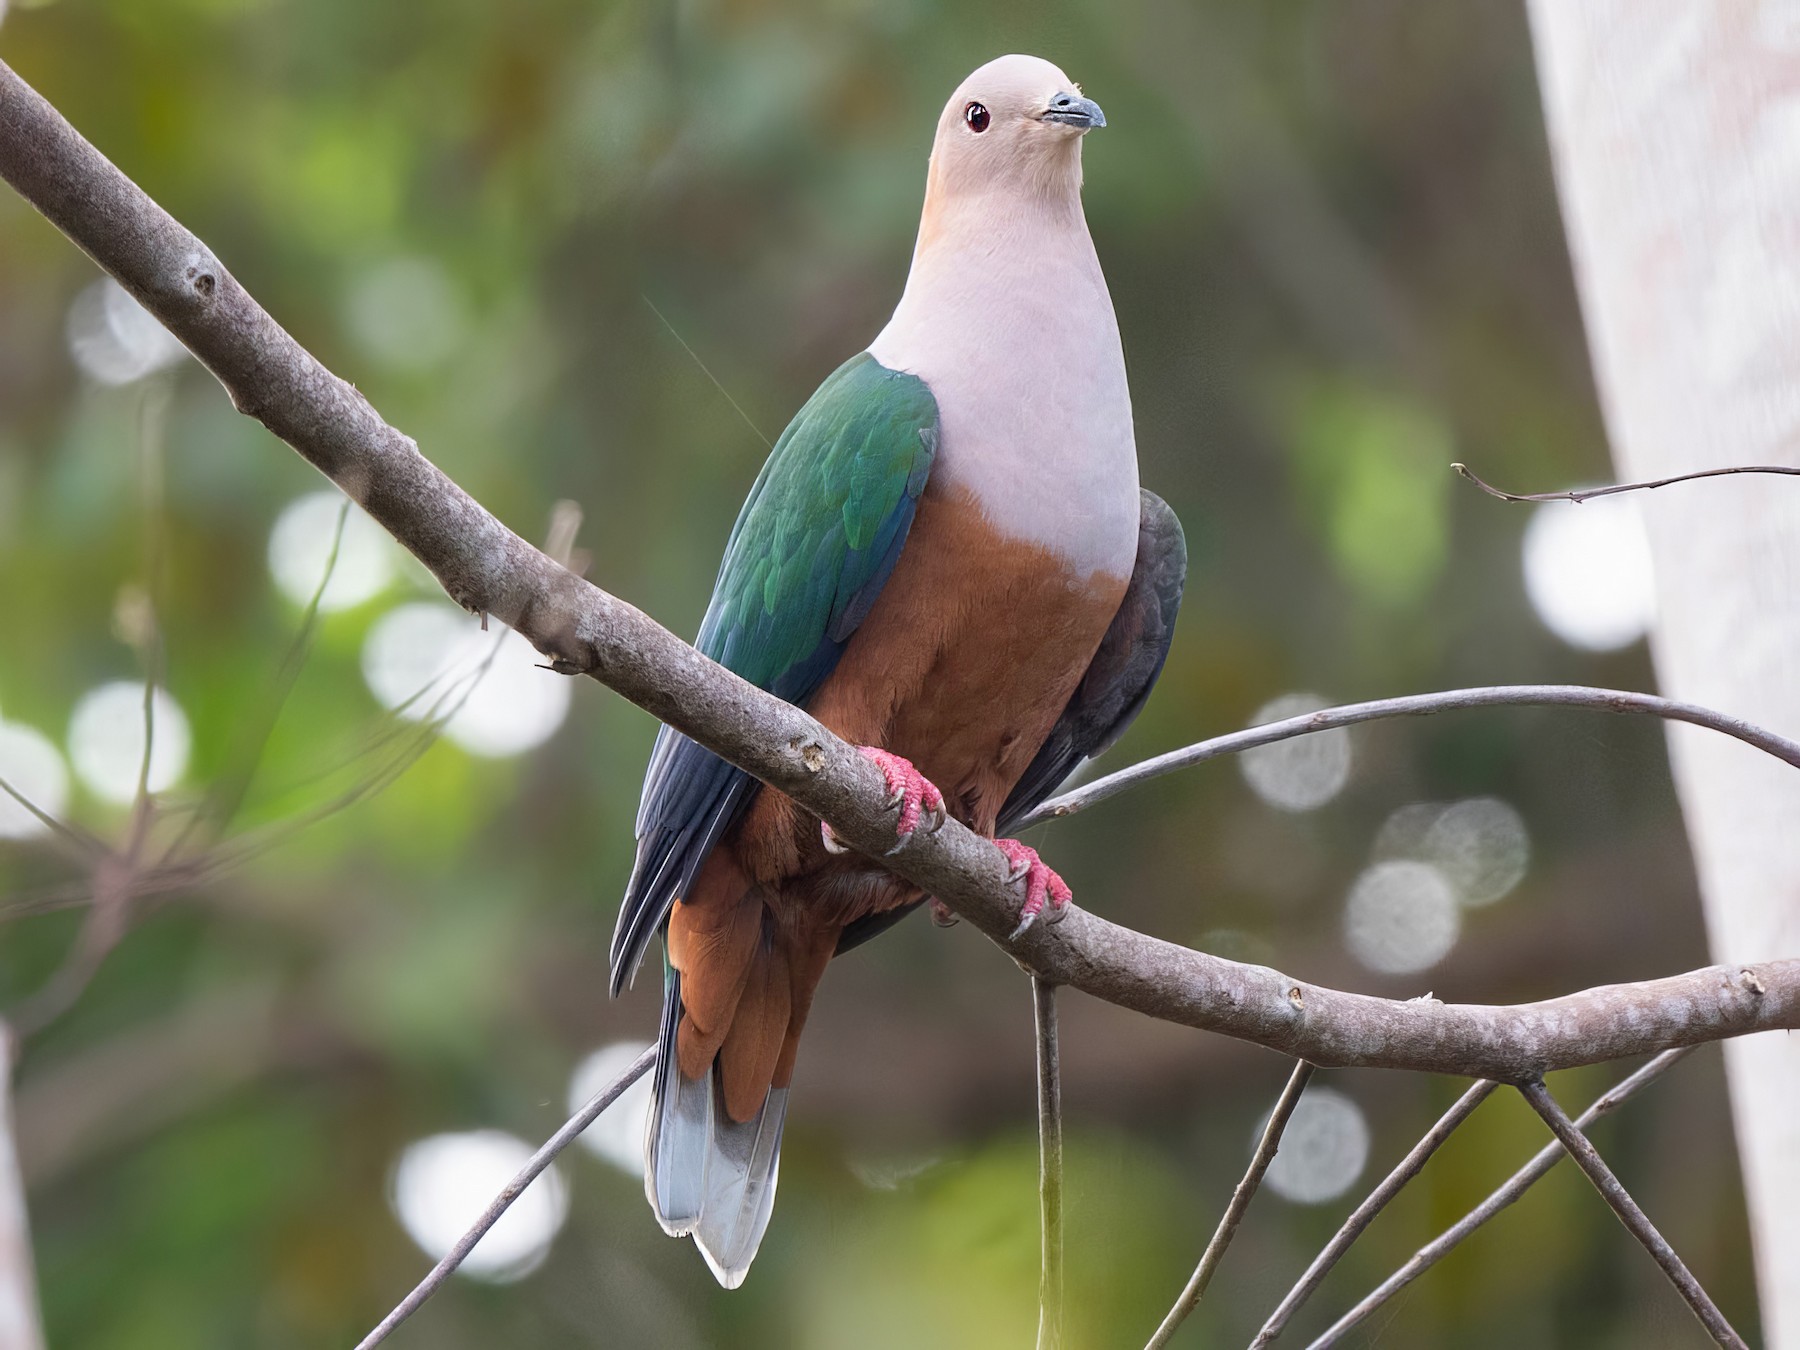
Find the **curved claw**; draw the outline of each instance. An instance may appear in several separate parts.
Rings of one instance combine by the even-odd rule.
[[[901,844],[910,838],[924,819],[930,821],[929,830],[934,830],[942,824],[946,814],[944,798],[940,790],[926,778],[905,758],[872,746],[858,746],[858,750],[882,771],[889,796],[889,803],[900,808],[896,831]]]
[[[1019,923],[1009,936],[1007,941],[1015,941],[1030,929],[1041,913],[1048,907],[1048,921],[1055,922],[1063,916],[1072,900],[1072,891],[1059,875],[1041,860],[1036,850],[1015,839],[1000,839],[993,842],[1011,865],[1008,877],[1009,883],[1024,879],[1026,883],[1026,895],[1020,910]]]
[[[876,747],[858,745],[857,750],[881,770],[888,794],[888,804],[900,808],[896,828],[897,843],[888,852],[889,857],[904,846],[923,823],[928,833],[936,832],[948,817],[945,801],[940,790],[920,773],[907,759]],[[827,852],[835,855],[848,852],[850,847],[839,840],[828,824],[821,822],[821,840]]]

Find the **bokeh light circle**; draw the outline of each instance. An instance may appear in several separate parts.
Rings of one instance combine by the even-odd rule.
[[[1326,1087],[1309,1087],[1300,1099],[1281,1138],[1279,1148],[1265,1175],[1265,1183],[1281,1197],[1298,1204],[1320,1204],[1338,1197],[1354,1184],[1367,1162],[1371,1135],[1362,1109],[1346,1095]],[[1253,1149],[1267,1125],[1266,1117],[1253,1135]]]
[[[45,814],[56,818],[66,811],[70,777],[60,752],[50,739],[32,727],[0,721],[0,777]],[[0,839],[26,839],[48,830],[47,825],[8,793],[0,792]]]
[[[448,604],[424,601],[403,605],[382,616],[372,627],[363,646],[362,667],[366,683],[379,702],[410,720],[422,720],[452,712],[442,734],[468,752],[487,758],[517,755],[546,742],[564,722],[572,699],[569,680],[540,668],[543,659],[526,639],[494,622],[484,633],[476,620]]]
[[[1512,891],[1525,876],[1530,860],[1530,838],[1524,822],[1517,809],[1495,797],[1481,797],[1452,803],[1439,814],[1424,838],[1422,857],[1437,867],[1457,890],[1458,898],[1466,908],[1490,904]]]
[[[68,738],[69,756],[77,777],[90,792],[105,801],[123,805],[134,801],[143,767],[145,744],[144,685],[120,680],[100,686],[82,697],[72,714]],[[157,688],[152,697],[153,730],[147,779],[148,791],[159,792],[177,783],[186,771],[191,747],[191,732],[186,714],[165,690]]]
[[[1610,651],[1626,647],[1645,635],[1655,615],[1654,575],[1648,538],[1638,504],[1623,496],[1579,503],[1546,503],[1537,507],[1525,530],[1521,551],[1527,596],[1541,621],[1564,642],[1589,651]]]
[[[288,504],[278,517],[269,537],[268,561],[272,577],[282,594],[298,605],[306,606],[317,592],[321,612],[348,610],[375,597],[388,587],[395,574],[395,546],[387,534],[354,504],[343,518],[344,526],[331,576],[322,593],[318,589],[332,555],[333,543],[346,498],[333,489],[300,496]]]
[[[638,1079],[580,1135],[581,1143],[592,1153],[628,1174],[642,1179],[645,1166],[645,1135],[652,1098],[653,1070]],[[646,1048],[645,1044],[624,1042],[601,1047],[582,1061],[572,1074],[568,1094],[568,1108],[572,1115],[621,1074]]]
[[[1430,968],[1450,952],[1460,934],[1461,920],[1456,892],[1442,872],[1432,864],[1408,859],[1374,862],[1354,882],[1345,905],[1344,934],[1350,953],[1364,966],[1380,973],[1412,973]]]
[[[523,1140],[500,1130],[431,1135],[407,1146],[395,1168],[391,1188],[391,1207],[410,1237],[434,1261],[444,1257],[498,1193],[527,1162],[535,1150]],[[476,1245],[459,1268],[459,1273],[494,1282],[509,1282],[522,1278],[540,1265],[568,1214],[568,1194],[562,1177],[551,1164],[513,1203]]]
[[[1425,802],[1407,804],[1391,813],[1378,832],[1373,851],[1377,859],[1410,859],[1431,864],[1449,881],[1462,905],[1471,908],[1490,904],[1514,890],[1529,869],[1531,850],[1529,831],[1518,810],[1497,797],[1477,797],[1451,803]]]
[[[116,386],[131,383],[181,360],[186,349],[118,283],[106,277],[81,291],[71,304],[64,329],[71,355],[83,373],[100,384]]]
[[[1248,784],[1265,802],[1281,810],[1298,813],[1315,809],[1330,801],[1346,784],[1351,766],[1351,745],[1348,730],[1339,728],[1298,737],[1253,749],[1239,756],[1240,768]],[[1312,712],[1328,706],[1326,701],[1310,693],[1287,693],[1267,703],[1252,716],[1249,725],[1256,726]]]

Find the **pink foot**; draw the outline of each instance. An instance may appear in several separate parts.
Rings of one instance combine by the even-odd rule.
[[[1048,903],[1051,922],[1058,920],[1072,901],[1072,891],[1059,875],[1041,860],[1035,849],[1013,839],[994,840],[996,846],[1012,865],[1008,881],[1026,880],[1026,895],[1020,910],[1019,923],[1009,936],[1009,941],[1016,940],[1030,928]]]
[[[944,799],[939,789],[922,775],[907,759],[875,747],[859,745],[858,751],[882,770],[890,805],[900,807],[896,828],[897,842],[892,852],[905,845],[924,819],[928,820],[928,832],[934,831],[942,824],[946,814]],[[848,846],[839,841],[829,825],[821,822],[821,837],[827,851],[838,855],[849,850]]]

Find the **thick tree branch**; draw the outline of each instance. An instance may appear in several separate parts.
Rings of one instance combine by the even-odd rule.
[[[509,530],[427,460],[350,385],[330,373],[256,304],[205,245],[159,208],[4,64],[0,64],[0,174],[173,331],[220,380],[239,409],[256,418],[326,474],[428,567],[458,604],[514,626],[565,673],[586,673],[790,796],[870,857],[884,856],[894,829],[875,768],[809,716],[723,670],[631,606],[582,580]],[[1550,1070],[1755,1031],[1800,1026],[1800,959],[1708,969],[1645,984],[1610,986],[1515,1009],[1391,1001],[1328,990],[1146,937],[1078,909],[1007,944],[1019,899],[1006,883],[1007,864],[994,847],[954,821],[931,835],[921,832],[886,865],[955,909],[1044,977],[1152,1016],[1248,1039],[1317,1064],[1408,1068],[1523,1082]]]

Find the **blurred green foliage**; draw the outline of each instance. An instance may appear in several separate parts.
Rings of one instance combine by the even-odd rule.
[[[284,324],[506,521],[538,537],[557,498],[581,502],[592,578],[683,632],[697,623],[728,526],[771,437],[823,376],[878,331],[904,280],[935,112],[966,71],[1005,49],[1054,58],[1106,107],[1111,127],[1087,145],[1087,203],[1133,372],[1143,475],[1186,522],[1195,565],[1168,673],[1118,761],[1225,730],[1293,688],[1344,700],[1467,683],[1561,679],[1648,687],[1643,650],[1601,657],[1565,649],[1535,623],[1519,582],[1521,514],[1456,484],[1448,460],[1530,489],[1608,474],[1553,194],[1523,14],[1507,0],[1116,0],[522,1],[513,5],[292,0],[12,0],[0,54],[214,250]],[[19,1084],[20,1123],[51,1342],[100,1350],[350,1344],[425,1268],[386,1204],[393,1160],[419,1135],[496,1125],[536,1141],[560,1123],[570,1069],[594,1045],[651,1033],[655,994],[605,999],[605,953],[652,722],[588,684],[553,743],[509,761],[438,745],[383,793],[204,883],[149,902],[74,1008],[27,1043]],[[1039,833],[1085,904],[1140,928],[1384,994],[1510,1001],[1700,964],[1704,941],[1657,728],[1541,711],[1474,714],[1359,732],[1348,790],[1313,814],[1275,813],[1225,764],[1191,772]],[[721,1294],[691,1249],[658,1233],[633,1181],[585,1154],[565,1160],[572,1212],[545,1266],[517,1285],[453,1284],[393,1342],[408,1347],[1025,1345],[1036,1317],[1031,1022],[1026,982],[976,935],[907,923],[827,979],[802,1059],[776,1221],[746,1288]],[[266,540],[282,506],[320,483],[189,363],[120,389],[84,381],[69,356],[64,317],[94,268],[8,192],[0,200],[0,714],[61,739],[81,691],[144,670],[115,620],[120,595],[145,584],[142,451],[162,446],[165,554],[156,584],[169,686],[194,723],[189,793],[216,779],[267,695],[300,613],[268,582]],[[1209,1233],[1284,1071],[1275,1057],[1066,998],[1072,1345],[1136,1344],[1155,1325]],[[1580,1179],[1563,1169],[1370,1326],[1384,1347],[1688,1345],[1688,1315]],[[1387,812],[1408,801],[1481,793],[1512,801],[1533,834],[1531,872],[1427,976],[1370,976],[1342,948],[1341,902]],[[1741,1328],[1753,1330],[1746,1241],[1716,1051],[1599,1131],[1601,1146]],[[413,572],[374,602],[326,618],[264,757],[240,826],[275,825],[323,802],[385,725],[357,664],[370,625],[428,582]],[[1504,1094],[1486,1106],[1352,1254],[1293,1334],[1322,1325],[1537,1148],[1542,1126]],[[1352,1199],[1314,1208],[1261,1199],[1183,1345],[1243,1344]],[[1324,1075],[1363,1106],[1375,1137],[1366,1184],[1451,1100],[1458,1085],[1369,1073]],[[0,1002],[15,1007],[63,961],[82,911],[18,914],[0,932]],[[27,897],[81,874],[51,848],[0,843],[0,897]],[[78,793],[69,814],[117,839],[125,815]],[[1583,1100],[1608,1079],[1586,1071],[1556,1085]]]

